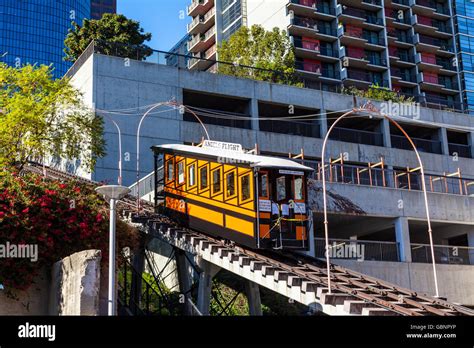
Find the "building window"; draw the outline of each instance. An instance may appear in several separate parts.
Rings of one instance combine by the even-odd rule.
[[[233,172],[227,173],[226,178],[226,194],[227,198],[229,198],[235,196],[235,171],[231,171]]]
[[[221,169],[219,168],[212,172],[212,188],[213,194],[216,194],[221,192]]]
[[[188,168],[188,174],[189,186],[193,187],[196,183],[196,177],[195,179],[196,173],[196,164],[192,163]]]
[[[241,199],[242,201],[246,201],[250,199],[251,198],[250,179],[250,174],[249,174],[241,177]]]
[[[200,168],[200,189],[203,190],[207,189],[208,187],[208,174],[207,165]]]
[[[179,185],[184,184],[185,180],[184,167],[184,161],[182,161],[177,164],[178,179],[178,183]]]

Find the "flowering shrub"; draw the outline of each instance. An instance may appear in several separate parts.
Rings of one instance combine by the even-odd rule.
[[[38,246],[38,262],[33,262],[28,258],[0,258],[0,283],[7,289],[27,289],[32,283],[34,278],[42,267],[48,267],[57,261],[76,252],[88,249],[100,249],[102,253],[102,260],[107,261],[108,241],[108,206],[101,196],[97,194],[92,186],[73,181],[62,182],[57,180],[45,179],[41,176],[33,174],[20,175],[3,170],[0,174],[0,245],[13,244],[19,245],[24,244]],[[138,238],[136,231],[117,218],[117,241],[119,250],[126,246],[135,248]]]

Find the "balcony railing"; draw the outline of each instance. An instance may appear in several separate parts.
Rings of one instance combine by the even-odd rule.
[[[280,121],[276,120],[260,120],[260,131],[264,131],[269,132],[308,137],[316,138],[320,138],[320,127],[317,123],[299,121],[291,120],[284,120]]]
[[[354,80],[364,81],[370,83],[379,85],[381,87],[387,87],[389,86],[388,81],[372,74],[368,72],[364,71],[348,69],[347,72],[347,78]]]
[[[318,64],[310,62],[300,61],[296,61],[295,64],[296,69],[308,72],[317,74],[321,74],[322,67],[321,64]]]
[[[450,155],[458,154],[457,155],[457,156],[467,158],[472,158],[471,147],[470,145],[452,143],[448,143],[448,146]]]
[[[318,42],[309,41],[301,39],[296,38],[292,40],[295,48],[300,48],[308,50],[313,51],[316,53],[319,53],[320,51],[320,43]]]
[[[363,3],[379,6],[383,5],[382,4],[382,1],[380,0],[362,0]]]
[[[449,15],[449,7],[446,6],[436,1],[430,0],[415,0],[416,4],[422,6],[430,8],[434,10],[438,13],[442,14]]]
[[[369,64],[386,67],[387,65],[387,60],[384,58],[379,57],[375,56],[369,56],[371,55],[367,56],[367,60],[369,61]]]
[[[457,80],[450,77],[440,76],[438,78],[438,83],[448,89],[455,90],[459,90],[459,86]]]
[[[416,76],[414,73],[406,72],[394,67],[392,67],[390,68],[391,76],[400,78],[404,81],[413,82],[411,83],[416,83]]]
[[[291,3],[305,6],[313,8],[319,13],[327,14],[331,15],[335,15],[335,8],[331,7],[326,3],[320,3],[319,1],[313,0],[291,0]]]
[[[392,0],[392,3],[396,3],[397,4],[409,6],[409,0]]]
[[[418,171],[415,172],[404,169],[390,169],[377,167],[375,168],[369,166],[344,164],[336,163],[338,164],[326,164],[325,171],[326,178],[329,183],[336,183],[390,188],[421,191],[422,187],[421,180],[421,173]],[[450,176],[425,173],[426,188],[428,192],[463,195],[468,196],[474,194],[474,179],[468,178]],[[313,165],[317,170],[313,175],[316,180],[322,180],[321,171],[321,163],[318,162]],[[306,161],[306,165],[312,165]]]
[[[344,255],[346,259],[357,259],[361,261],[390,261],[395,262],[400,261],[398,242],[375,241],[363,240],[339,239],[331,238],[329,241],[329,249],[336,247],[337,249],[342,248],[349,250],[353,249],[352,257],[349,255]],[[315,238],[315,257],[321,258],[325,257],[325,238]],[[360,255],[355,256],[358,249],[360,251]]]
[[[431,108],[434,108],[442,110],[448,109],[455,110],[462,110],[462,103],[459,102],[454,100],[442,98],[435,96],[431,95],[428,95],[424,96],[420,96],[420,102],[424,105]]]
[[[413,138],[412,136],[412,140],[417,148],[418,151],[423,152],[427,152],[432,153],[441,154],[441,142],[436,140],[423,139],[419,138]],[[391,134],[391,139],[392,147],[400,149],[413,150],[411,145],[405,136]]]
[[[436,60],[436,64],[441,66],[446,70],[456,71],[456,67],[454,66],[453,65],[450,60],[444,59],[437,57]]]
[[[297,16],[294,16],[291,21],[291,24],[302,27],[309,28],[315,30],[320,33],[326,35],[337,36],[337,34],[336,30],[322,23],[320,23],[316,20],[309,18]]]
[[[474,248],[465,246],[438,245],[434,245],[434,255],[436,263],[447,264],[474,265]],[[432,259],[431,248],[429,244],[425,244],[411,243],[412,262],[428,263],[432,263]]]
[[[375,36],[377,35],[372,35],[365,33],[361,36],[371,44],[383,46],[385,45],[385,42],[383,37]]]
[[[429,44],[427,45],[437,46],[441,49],[445,51],[452,52],[454,52],[454,49],[452,44],[451,44],[446,40],[439,39],[420,34],[418,34],[420,43]]]
[[[383,135],[377,132],[360,130],[338,127],[334,127],[330,135],[330,139],[354,143],[370,145],[379,146],[383,146]]]

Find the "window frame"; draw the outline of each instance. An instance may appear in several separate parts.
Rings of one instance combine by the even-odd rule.
[[[199,167],[198,168],[198,192],[201,193],[210,190],[210,176],[209,163],[207,163]],[[206,187],[203,188],[202,185],[202,170],[205,169],[206,175]]]
[[[182,159],[176,162],[176,166],[175,171],[176,182],[177,186],[181,186],[185,184],[186,184],[186,171],[185,158]],[[183,179],[184,180],[180,181],[180,174],[179,169],[181,165],[182,171]]]
[[[226,200],[235,198],[236,197],[238,192],[237,183],[237,172],[236,168],[235,168],[225,172],[225,180],[224,185],[225,191],[224,189],[225,194],[225,198]],[[234,180],[233,187],[233,194],[229,195],[228,192],[228,177],[229,175],[233,175],[233,182]]]
[[[170,156],[165,162],[165,184],[170,184],[168,183],[174,182],[175,178],[175,158],[174,156]],[[170,180],[169,175],[169,167],[171,163],[172,177]]]
[[[253,200],[252,189],[252,181],[251,179],[252,173],[247,173],[239,176],[238,185],[239,185],[238,189],[239,193],[239,198],[240,204],[244,204],[252,201]],[[244,199],[243,194],[243,186],[242,182],[245,177],[249,177],[248,181],[249,197],[246,199]]]
[[[269,199],[270,192],[269,179],[269,172],[267,171],[259,171],[258,174],[258,185],[259,193],[258,191],[259,198]],[[266,191],[266,195],[262,195],[261,186],[261,177],[264,177],[262,176],[266,176],[266,186],[267,184]]]
[[[197,170],[196,172],[197,165],[196,161],[194,161],[187,166],[187,184],[189,188],[194,188],[198,184],[197,175]],[[193,175],[191,175],[191,168],[194,168],[193,173]],[[192,179],[193,183],[191,185],[191,181]]]
[[[220,166],[210,170],[211,184],[211,197],[216,196],[220,194],[223,194],[223,180],[222,166]],[[219,191],[215,191],[214,187],[215,185],[214,178],[214,174],[215,172],[219,172]]]

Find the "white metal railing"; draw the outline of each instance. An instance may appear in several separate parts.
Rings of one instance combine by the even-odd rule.
[[[434,245],[435,262],[443,264],[453,264],[474,265],[474,247],[445,245]],[[431,252],[429,244],[411,243],[412,262],[428,263],[432,262]]]
[[[367,261],[400,261],[398,242],[377,241],[349,239],[343,239],[333,238],[329,240],[329,244],[330,250],[336,247],[336,249],[349,245],[359,247],[361,252],[362,252],[361,259]],[[315,238],[315,256],[321,258],[325,257],[325,238]],[[337,251],[332,250],[336,256],[331,258],[337,258]],[[340,258],[346,258],[345,256]]]

